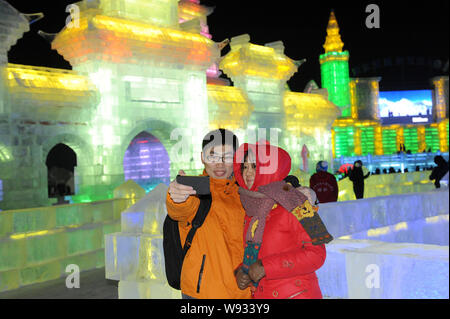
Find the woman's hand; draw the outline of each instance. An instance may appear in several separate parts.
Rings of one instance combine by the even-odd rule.
[[[261,260],[259,259],[249,267],[249,275],[251,280],[255,282],[257,282],[262,279],[265,275],[265,271]]]
[[[236,275],[236,281],[239,288],[239,289],[243,290],[247,288],[250,284],[251,280],[248,274],[245,274],[241,267],[237,270]]]
[[[196,195],[196,191],[190,186],[177,183],[175,178],[171,183],[170,183],[168,191],[169,195],[173,201],[173,202],[177,203],[181,203],[186,201],[190,195]],[[186,175],[184,171],[180,170],[177,175],[185,176]]]

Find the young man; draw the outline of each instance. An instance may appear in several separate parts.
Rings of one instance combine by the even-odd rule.
[[[233,174],[233,162],[234,154],[239,146],[237,138],[231,131],[220,129],[208,133],[203,140],[202,147],[201,160],[204,165],[203,176],[209,176],[212,201],[210,210],[202,226],[197,230],[191,246],[184,260],[180,280],[182,296],[186,299],[194,298],[235,299],[246,299],[251,297],[250,289],[240,290],[235,281],[234,270],[242,263],[244,249],[243,240],[243,233],[245,212],[241,204],[237,186]],[[166,200],[167,211],[171,218],[178,221],[181,243],[184,244],[193,219],[200,204],[200,200],[191,186],[179,184],[175,180],[170,183]],[[179,171],[179,175],[185,175],[183,171]]]

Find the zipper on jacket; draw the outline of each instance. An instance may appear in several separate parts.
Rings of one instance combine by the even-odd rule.
[[[201,292],[200,291],[200,287],[203,274],[205,261],[206,257],[206,255],[203,255],[201,266],[199,273],[197,287],[197,293]]]
[[[292,299],[297,296],[307,291],[305,290],[307,289],[300,291],[294,294],[289,297],[288,298],[288,299]]]

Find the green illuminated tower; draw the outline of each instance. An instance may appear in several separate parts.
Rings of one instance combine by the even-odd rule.
[[[349,53],[348,51],[342,51],[344,44],[341,40],[339,32],[339,27],[333,10],[331,12],[327,30],[327,35],[325,44],[323,46],[325,50],[324,54],[320,55],[321,73],[321,80],[322,88],[327,88],[329,95],[329,100],[339,107],[341,111],[341,117],[350,117],[351,113],[349,67],[348,65]]]

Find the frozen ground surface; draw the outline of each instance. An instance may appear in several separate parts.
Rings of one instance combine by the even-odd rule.
[[[109,280],[105,279],[105,269],[103,268],[92,270],[80,273],[80,288],[67,289],[65,282],[66,278],[62,278],[46,282],[23,287],[15,290],[0,293],[0,299],[118,299],[118,294],[117,281]]]

